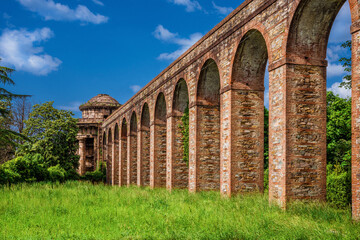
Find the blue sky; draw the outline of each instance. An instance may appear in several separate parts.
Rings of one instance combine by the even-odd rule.
[[[73,111],[79,117],[78,106],[99,93],[106,93],[117,99],[120,103],[124,103],[136,92],[145,85],[202,36],[210,30],[243,1],[227,0],[138,0],[134,1],[114,0],[2,0],[2,7],[0,11],[0,56],[3,60],[1,64],[12,67],[17,70],[12,76],[17,85],[10,89],[17,93],[32,95],[35,103],[54,101],[56,107]],[[344,73],[338,61],[339,57],[350,54],[340,47],[341,43],[351,38],[349,29],[351,24],[349,6],[347,2],[340,12],[334,24],[330,38],[328,52],[328,88],[344,97],[349,96],[350,91],[338,88]]]

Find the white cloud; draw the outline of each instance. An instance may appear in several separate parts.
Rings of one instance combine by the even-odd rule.
[[[48,28],[43,28],[41,29],[37,29],[32,32],[28,31],[24,29],[17,30],[13,30],[5,29],[0,37],[0,58],[2,58],[2,62],[9,65],[14,66],[16,70],[29,72],[35,75],[46,75],[53,71],[57,71],[59,66],[62,62],[58,59],[44,53],[43,48],[34,45],[47,40],[54,36],[53,32]]]
[[[329,78],[339,76],[343,76],[345,74],[343,66],[341,64],[337,64],[329,63],[327,69],[327,77]]]
[[[101,6],[104,6],[104,3],[99,0],[92,0],[93,2],[94,3]]]
[[[99,14],[95,14],[90,11],[86,6],[82,5],[78,5],[75,9],[71,9],[69,6],[54,2],[53,0],[18,0],[21,4],[29,10],[36,13],[45,18],[45,20],[70,21],[75,21],[77,20],[83,23],[92,23],[97,24],[104,23],[108,21],[108,17]]]
[[[159,25],[153,33],[155,37],[156,38],[163,41],[170,43],[175,44],[179,46],[179,49],[173,52],[169,53],[163,53],[159,55],[158,59],[161,60],[174,60],[180,56],[200,39],[203,35],[200,33],[196,33],[192,34],[189,38],[184,38],[178,37],[178,33],[173,33],[168,30],[161,25]]]
[[[59,106],[59,109],[70,111],[75,112],[80,112],[79,108],[81,104],[81,102],[72,102],[67,106]]]
[[[192,0],[171,0],[169,1],[177,5],[181,5],[186,7],[186,11],[189,12],[194,12],[196,10],[202,10],[202,8],[198,1]]]
[[[135,93],[136,93],[141,90],[141,86],[137,85],[134,85],[130,86],[130,89]]]
[[[346,41],[347,40],[351,40],[350,28],[351,24],[351,17],[349,3],[347,0],[344,5],[338,14],[331,30],[331,32],[329,40],[330,43],[341,43]]]
[[[332,91],[335,95],[339,95],[339,97],[346,98],[351,97],[351,89],[343,88],[345,87],[340,87],[340,82],[335,82],[331,87],[326,90],[328,91]]]
[[[167,29],[165,29],[162,25],[158,25],[156,29],[153,34],[154,34],[155,38],[160,39],[158,40],[163,40],[165,41],[174,39],[178,34],[174,33],[172,33]]]
[[[216,9],[219,14],[224,15],[229,15],[234,9],[231,7],[221,7],[215,4],[214,0],[212,3],[214,8]]]

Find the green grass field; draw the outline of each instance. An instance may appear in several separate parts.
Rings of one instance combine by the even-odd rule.
[[[190,194],[185,190],[170,193],[163,189],[151,190],[147,188],[122,188],[99,185],[95,186],[85,183],[69,182],[63,185],[40,184],[28,185],[21,185],[0,189],[0,239],[340,239],[360,239],[360,224],[351,221],[350,209],[346,210],[336,210],[325,205],[293,203],[286,212],[275,206],[269,206],[267,197],[259,194],[235,197],[231,199],[222,198],[219,193],[209,192],[194,194]]]

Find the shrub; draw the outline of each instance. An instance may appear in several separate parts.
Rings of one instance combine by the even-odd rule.
[[[327,170],[328,174],[327,175],[327,200],[331,206],[340,208],[344,208],[348,207],[351,203],[351,171],[344,171],[341,166],[336,166],[328,165]]]
[[[64,182],[65,180],[66,172],[58,163],[58,165],[48,168],[47,170],[49,174],[49,180],[53,182]]]
[[[0,184],[9,184],[23,182],[30,182],[43,181],[47,179],[48,175],[43,163],[44,159],[40,154],[27,154],[16,158],[6,163],[1,166],[1,179]]]
[[[93,182],[91,183],[95,183],[106,182],[106,165],[104,162],[100,162],[98,167],[96,171],[92,172],[87,172],[82,178],[83,180]]]

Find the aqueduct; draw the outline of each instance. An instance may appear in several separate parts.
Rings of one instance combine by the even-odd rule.
[[[115,185],[136,184],[140,186],[165,187],[170,190],[174,188],[187,188],[192,192],[215,189],[225,195],[263,190],[264,146],[264,75],[268,61],[269,79],[269,198],[284,207],[291,200],[326,200],[326,55],[327,43],[333,22],[345,0],[247,0],[128,101],[103,121],[102,154],[109,167],[109,181]],[[352,199],[354,219],[360,219],[360,0],[349,0],[352,20],[352,104]],[[182,160],[182,136],[178,127],[182,114],[189,107],[189,165]]]

